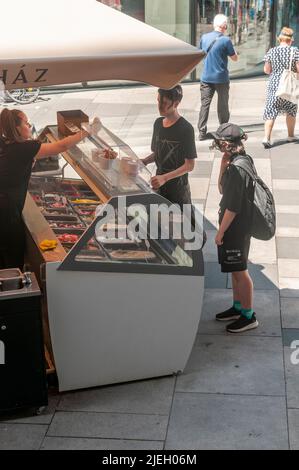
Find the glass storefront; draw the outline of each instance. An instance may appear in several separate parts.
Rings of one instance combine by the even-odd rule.
[[[213,21],[215,14],[220,13],[225,15],[229,18],[228,33],[239,55],[239,62],[230,62],[230,75],[233,77],[257,74],[262,71],[263,66],[262,62],[263,58],[271,43],[270,23],[271,15],[271,4],[270,0],[197,0],[196,23],[196,44],[199,44],[200,37],[205,33],[213,30]],[[200,74],[200,66],[197,73]]]
[[[299,0],[277,0],[277,26],[276,30],[278,35],[283,26],[291,27],[295,32],[295,45],[299,46]]]
[[[238,62],[230,64],[231,77],[235,77],[261,73],[263,66],[263,58],[271,43],[271,7],[274,0],[152,0],[102,0],[102,2],[151,25],[188,43],[198,45],[200,38],[203,34],[212,30],[214,16],[219,12],[229,17],[229,28],[228,33],[240,56]],[[197,80],[200,75],[201,65],[191,77]]]
[[[99,0],[103,3],[119,10],[131,16],[180,39],[191,44],[191,32],[190,9],[191,4],[190,0],[105,0]]]

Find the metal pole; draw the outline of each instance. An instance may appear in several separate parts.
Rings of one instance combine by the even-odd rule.
[[[197,12],[198,14],[197,4],[198,0],[189,0],[190,15],[191,33],[191,44],[195,46],[197,46],[197,25],[198,17]],[[194,81],[197,79],[196,74],[196,68],[191,74],[191,80]]]

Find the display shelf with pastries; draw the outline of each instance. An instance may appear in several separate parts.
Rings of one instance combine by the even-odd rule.
[[[56,170],[57,175],[53,175],[53,157],[48,160],[49,172],[47,170],[47,163],[43,162],[42,171],[33,172],[23,213],[24,220],[28,234],[28,252],[38,251],[38,260],[35,264],[53,261],[62,261],[69,250],[77,241],[86,228],[92,223],[97,205],[106,203],[111,197],[126,194],[136,194],[151,193],[150,180],[151,174],[130,147],[105,127],[101,123],[101,128],[96,136],[88,137],[68,151],[62,153],[64,164],[60,165],[61,171]],[[39,139],[43,142],[53,142],[79,131],[82,125],[89,121],[89,117],[80,110],[57,111],[57,125],[46,126],[40,134]],[[45,251],[41,246],[43,240],[54,240],[55,244]],[[65,168],[69,164],[71,167],[75,178],[64,178]]]

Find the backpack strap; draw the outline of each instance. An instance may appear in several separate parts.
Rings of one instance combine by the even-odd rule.
[[[295,48],[291,47],[290,62],[289,67],[289,71],[292,71],[292,66],[294,54],[294,49]]]
[[[248,193],[247,194],[248,201],[251,207],[251,219],[250,223],[252,223],[253,217],[253,210],[255,191],[256,186],[258,179],[258,175],[253,162],[252,158],[248,155],[238,155],[240,156],[236,157],[232,163],[235,167],[240,168],[247,173],[251,180],[252,185],[251,186]]]
[[[239,156],[235,158],[231,164],[238,168],[240,168],[244,170],[250,177],[253,181],[253,182],[257,182],[258,177],[252,158],[248,155],[239,155]]]

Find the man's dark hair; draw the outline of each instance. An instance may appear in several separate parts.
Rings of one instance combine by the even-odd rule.
[[[165,98],[169,99],[172,103],[176,101],[181,102],[181,101],[183,97],[183,91],[181,86],[179,85],[177,85],[173,88],[168,90],[159,88],[158,92],[160,96],[162,99]]]

